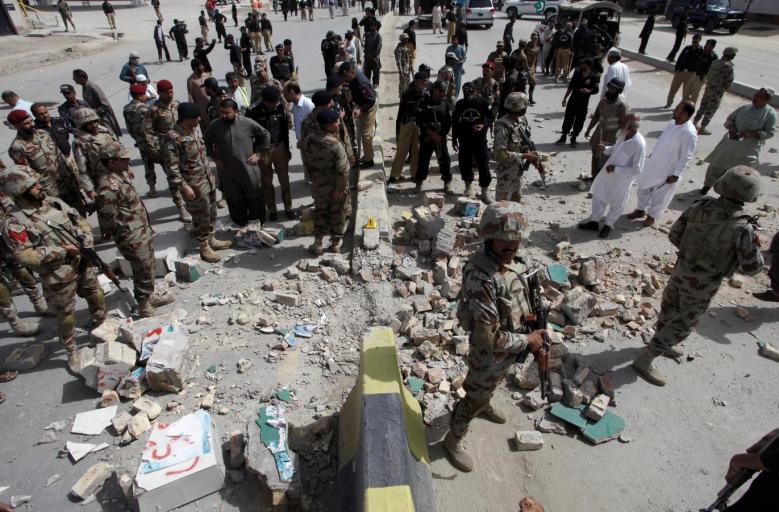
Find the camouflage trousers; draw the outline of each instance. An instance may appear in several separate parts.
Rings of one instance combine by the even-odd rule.
[[[335,199],[332,198],[333,190],[331,187],[320,187],[315,183],[312,187],[312,195],[315,207],[314,224],[315,226],[314,231],[316,236],[321,236],[328,235],[342,237],[345,235],[346,230],[351,214],[351,200],[347,189],[342,197]]]
[[[12,300],[12,291],[15,283],[18,282],[22,287],[32,302],[40,301],[41,297],[37,284],[37,282],[33,276],[26,268],[18,266],[15,268],[0,264],[0,309],[11,308]]]
[[[399,97],[403,98],[402,97],[410,85],[411,81],[409,74],[401,72],[399,75]]]
[[[509,200],[519,202],[521,201],[521,176],[516,165],[511,167],[499,164],[496,168],[496,200]]]
[[[156,186],[156,178],[155,165],[157,162],[154,155],[145,152],[141,152],[141,158],[144,164],[144,174],[146,182],[150,186]],[[173,193],[173,187],[170,187]]]
[[[182,195],[177,185],[172,181],[171,176],[169,170],[167,166],[163,165],[163,170],[166,176],[168,183],[169,188],[174,204],[178,207],[184,204],[184,200]],[[149,175],[148,173],[154,174],[154,182],[156,185],[156,175],[154,172],[154,168],[152,163],[150,172],[148,168],[145,169],[147,182],[148,184]]]
[[[470,422],[484,410],[489,404],[492,396],[497,386],[506,376],[510,368],[517,360],[513,354],[507,354],[506,359],[497,360],[491,352],[484,350],[478,350],[472,343],[468,361],[468,371],[463,385],[467,395],[457,402],[450,418],[450,430],[455,437],[461,438],[467,434]]]
[[[57,332],[61,343],[69,354],[76,350],[75,335],[75,317],[76,295],[87,300],[88,308],[93,318],[101,319],[105,317],[105,304],[103,292],[98,282],[95,269],[90,266],[80,269],[78,263],[66,265],[73,265],[73,273],[77,275],[76,279],[68,282],[52,284],[47,283],[46,276],[42,276],[44,294],[50,306],[57,316]]]
[[[185,199],[185,207],[192,217],[193,233],[199,242],[207,242],[211,238],[215,228],[217,217],[216,193],[214,188],[209,187],[209,191],[196,187],[192,187],[196,197],[191,201]]]
[[[717,88],[712,88],[707,86],[702,97],[701,102],[694,119],[694,124],[701,123],[701,127],[707,126],[710,122],[720,105],[725,91]]]
[[[650,351],[659,355],[686,339],[698,323],[700,318],[708,309],[712,299],[716,294],[721,284],[722,277],[715,279],[697,272],[682,260],[678,259],[674,270],[664,290],[661,302],[661,310],[654,328],[656,332],[649,344]]]
[[[122,255],[130,264],[132,271],[132,278],[134,286],[134,296],[137,302],[145,302],[154,291],[155,285],[155,256],[151,228],[143,228],[127,236],[121,237],[115,237],[117,248]]]

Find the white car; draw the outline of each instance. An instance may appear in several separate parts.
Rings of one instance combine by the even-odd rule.
[[[505,0],[501,6],[501,11],[506,13],[509,17],[513,14],[520,18],[524,15],[533,15],[546,17],[550,14],[558,12],[556,7],[570,3],[568,0],[547,0],[544,2],[539,2],[539,0]],[[544,4],[542,12],[537,12],[537,6],[542,3]]]
[[[493,26],[494,22],[494,15],[495,9],[491,0],[468,0],[465,4],[466,14],[466,23],[468,26],[477,25],[475,26],[482,25],[488,28]]]

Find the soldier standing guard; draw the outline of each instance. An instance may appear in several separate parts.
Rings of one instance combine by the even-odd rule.
[[[723,52],[722,58],[712,64],[706,76],[706,88],[699,107],[694,118],[694,123],[697,127],[698,133],[702,135],[711,135],[710,131],[706,129],[712,118],[718,109],[720,105],[725,92],[730,88],[734,80],[734,66],[733,61],[737,53],[737,48],[731,47],[727,47]]]
[[[309,249],[314,255],[321,255],[323,239],[326,233],[330,235],[329,252],[337,252],[340,248],[351,211],[348,181],[350,165],[344,143],[338,139],[340,112],[330,109],[324,109],[317,114],[317,119],[320,129],[308,135],[305,141],[305,159],[312,181],[312,194],[315,205],[315,241]]]
[[[162,147],[168,132],[172,130],[177,120],[179,102],[174,99],[173,84],[167,80],[160,80],[157,84],[159,98],[149,109],[145,118],[144,131],[149,147]],[[180,192],[171,176],[170,170],[163,159],[163,168],[167,178],[172,199],[178,211],[181,222],[186,223],[192,223],[192,218],[184,205],[184,201]]]
[[[401,99],[411,83],[411,78],[414,72],[413,64],[412,64],[410,52],[408,46],[409,38],[408,34],[401,33],[399,37],[399,41],[394,51],[395,59],[399,75],[399,96]]]
[[[671,227],[669,239],[679,250],[674,270],[664,290],[654,336],[632,364],[639,374],[652,384],[663,386],[666,382],[664,377],[653,364],[653,360],[660,355],[673,358],[683,357],[683,352],[675,346],[687,338],[709,306],[724,278],[731,276],[736,270],[750,276],[757,275],[762,270],[763,260],[757,235],[748,215],[744,211],[744,204],[757,201],[760,191],[760,177],[757,171],[747,166],[738,166],[728,170],[713,186],[719,198],[705,197],[683,212]]]
[[[470,351],[468,357],[468,370],[464,384],[465,397],[456,403],[450,419],[450,428],[443,441],[443,446],[452,466],[467,473],[474,468],[474,460],[464,447],[463,440],[473,419],[482,414],[490,421],[501,424],[507,421],[507,414],[491,403],[492,396],[497,386],[504,378],[513,364],[531,352],[537,357],[542,350],[545,334],[544,329],[527,333],[523,318],[531,312],[529,291],[522,277],[527,268],[522,260],[514,262],[527,223],[518,203],[497,201],[486,208],[480,223],[480,235],[485,244],[473,257],[464,268],[461,296],[457,312],[460,325],[470,332]]]
[[[199,242],[200,257],[205,261],[214,263],[222,259],[212,251],[231,248],[232,242],[217,240],[214,236],[217,213],[215,181],[206,156],[205,145],[196,132],[201,113],[199,107],[193,103],[186,102],[178,105],[177,112],[177,122],[167,134],[162,147],[163,160],[169,172],[169,178],[176,189],[181,191],[187,209],[191,215],[193,226],[193,232]]]
[[[86,192],[91,201],[95,199],[94,184],[98,175],[102,173],[104,169],[97,155],[102,147],[109,143],[118,141],[113,132],[104,126],[96,112],[91,109],[86,108],[77,110],[74,119],[79,129],[75,136],[73,144],[73,155],[81,176],[89,178],[89,187]]]
[[[69,369],[76,373],[80,367],[75,338],[75,298],[77,294],[86,299],[93,321],[93,325],[98,325],[106,319],[105,300],[93,267],[81,260],[80,250],[75,244],[83,239],[83,245],[92,247],[93,243],[90,224],[78,212],[59,199],[47,196],[29,168],[21,166],[4,171],[1,180],[5,194],[14,199],[19,209],[4,227],[3,238],[13,244],[11,248],[16,262],[37,272],[40,276],[48,303],[57,315],[57,330],[59,338],[67,353]]]
[[[495,123],[494,134],[493,154],[497,163],[496,174],[497,178],[496,191],[496,200],[504,200],[521,201],[521,183],[522,167],[525,160],[534,165],[543,177],[543,172],[539,155],[530,149],[530,128],[525,116],[528,103],[527,96],[523,93],[516,92],[508,95],[504,103],[507,113]]]
[[[145,118],[150,107],[146,103],[148,98],[146,84],[133,84],[129,89],[133,100],[124,107],[123,113],[128,131],[134,140],[139,150],[144,165],[146,182],[149,188],[148,198],[157,198],[156,187],[156,175],[154,167],[159,157],[159,140],[155,138],[147,138],[144,129]]]
[[[155,317],[155,308],[173,302],[174,298],[169,292],[155,293],[155,255],[152,230],[147,212],[132,183],[133,175],[129,168],[130,152],[115,142],[102,147],[98,156],[106,170],[97,177],[96,186],[96,196],[97,215],[103,240],[113,239],[119,251],[131,265],[134,288],[134,295],[138,304],[138,312],[141,317]]]

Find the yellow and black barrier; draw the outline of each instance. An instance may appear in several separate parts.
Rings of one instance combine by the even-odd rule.
[[[435,505],[425,432],[420,405],[403,384],[397,360],[395,335],[388,327],[374,327],[368,333],[362,343],[360,370],[355,386],[343,407],[339,419],[339,466],[337,486],[338,512],[435,512]]]

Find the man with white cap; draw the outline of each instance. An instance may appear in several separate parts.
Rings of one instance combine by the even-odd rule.
[[[151,106],[155,101],[159,99],[156,89],[145,74],[137,74],[135,78],[135,83],[146,86],[146,94],[145,94],[147,98],[146,103]],[[133,97],[131,92],[128,92],[128,102],[132,101]]]
[[[643,169],[638,179],[638,202],[636,210],[626,216],[632,220],[646,217],[644,221],[644,226],[652,226],[670,203],[676,190],[680,176],[687,166],[695,153],[697,142],[697,134],[691,120],[696,108],[691,102],[681,101],[673,111],[673,119],[665,129],[658,140],[653,151],[646,160]]]
[[[128,61],[122,68],[119,75],[120,80],[124,81],[130,84],[138,82],[137,75],[141,74],[147,77],[149,76],[145,66],[140,61],[140,53],[131,50]]]
[[[607,85],[615,78],[618,78],[624,85],[621,96],[624,100],[627,90],[632,84],[629,69],[621,60],[621,51],[617,48],[611,48],[607,54],[607,61],[609,64],[604,76],[602,90],[602,95],[605,96],[608,91]]]
[[[763,87],[755,92],[751,103],[738,108],[728,116],[724,126],[728,131],[712,152],[705,160],[710,164],[707,170],[704,185],[700,192],[705,195],[716,181],[730,168],[741,165],[745,165],[755,169],[759,168],[759,153],[766,140],[772,138],[776,130],[776,111],[768,104],[776,92],[771,88]]]
[[[600,228],[599,236],[604,239],[609,235],[615,223],[624,211],[633,181],[640,173],[644,164],[646,147],[645,138],[638,132],[641,117],[637,114],[632,113],[625,116],[620,127],[623,133],[616,141],[614,145],[600,144],[601,153],[609,156],[601,170],[594,179],[591,190],[592,196],[592,205],[591,214],[588,220],[579,223],[578,227],[582,229],[596,231]],[[599,221],[605,215],[604,225],[599,227]]]

